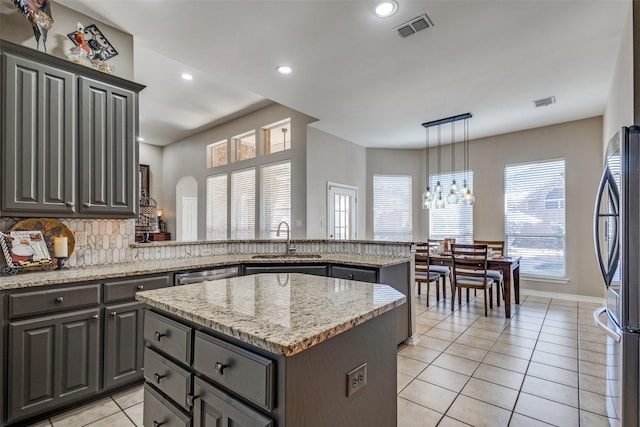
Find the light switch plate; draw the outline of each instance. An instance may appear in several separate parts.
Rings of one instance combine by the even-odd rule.
[[[88,243],[87,242],[87,232],[85,231],[76,231],[74,234],[76,245],[79,247],[86,247]]]
[[[358,367],[347,373],[347,389],[346,396],[348,397],[355,393],[361,389],[366,385],[367,381],[367,363],[364,363]]]

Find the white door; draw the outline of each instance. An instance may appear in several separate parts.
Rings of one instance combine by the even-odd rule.
[[[182,241],[193,241],[197,240],[197,208],[198,200],[194,197],[182,197]]]
[[[328,208],[327,235],[329,239],[344,240],[357,238],[357,187],[333,183],[328,183],[328,190],[327,188],[328,199],[327,204]]]

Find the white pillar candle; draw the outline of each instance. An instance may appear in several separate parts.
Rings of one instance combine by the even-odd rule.
[[[66,237],[54,237],[54,256],[60,258],[64,258],[68,257],[68,238]]]

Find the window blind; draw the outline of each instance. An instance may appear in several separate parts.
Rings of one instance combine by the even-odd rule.
[[[506,249],[508,254],[514,256],[522,256],[521,273],[530,275],[557,278],[564,278],[566,274],[565,259],[566,252],[565,237],[565,160],[561,159],[534,163],[509,165],[505,166],[505,215]]]
[[[251,239],[255,238],[255,169],[250,169],[232,172],[231,177],[231,239],[240,240]]]
[[[207,178],[206,221],[206,234],[208,240],[223,240],[227,238],[227,183],[228,181],[227,174],[212,176]]]
[[[266,239],[275,238],[278,226],[281,221],[286,221],[291,227],[291,164],[288,160],[287,162],[262,166],[261,169],[261,204],[260,208],[261,216],[260,226],[261,230],[261,237]]]
[[[374,175],[373,180],[373,211],[374,219],[373,223],[374,231],[374,240],[405,241],[412,241],[412,180],[411,176],[388,175]]]
[[[445,208],[436,210],[434,202],[429,210],[429,238],[434,239],[455,238],[457,243],[472,243],[473,239],[473,206],[465,205],[462,202],[462,189],[465,175],[462,171],[458,173],[446,173],[439,175],[431,175],[429,178],[429,185],[433,192],[439,179],[442,186],[442,196],[446,201],[454,176],[458,185],[458,193],[459,199],[457,204],[452,204],[446,203]],[[473,171],[469,170],[466,175],[467,182],[467,186],[473,190]]]

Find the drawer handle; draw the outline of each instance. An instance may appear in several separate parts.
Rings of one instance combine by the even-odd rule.
[[[140,291],[144,289],[144,286],[142,285],[138,285],[137,287],[137,291],[138,290]]]
[[[155,373],[154,376],[154,378],[157,384],[160,384],[161,379],[166,377],[168,375],[161,375],[157,373]]]
[[[216,362],[215,364],[215,368],[216,372],[220,375],[223,375],[224,371],[225,367],[226,369],[229,365],[221,363],[222,362]]]
[[[196,399],[200,398],[200,395],[187,394],[187,402],[189,406],[194,406],[195,402]]]
[[[68,207],[73,207],[74,205],[74,203],[69,201],[67,201],[66,203],[65,201],[65,206]]]
[[[55,300],[56,303],[61,303],[65,300],[64,299],[61,295],[59,298],[58,296]]]
[[[153,423],[153,427],[159,427],[165,424],[165,422],[159,422],[154,420]]]
[[[99,318],[99,316],[100,315],[96,314],[92,316],[91,319],[95,320]]]
[[[113,317],[116,317],[117,316],[117,312],[115,311],[113,312],[112,312],[109,314]]]
[[[157,331],[154,333],[154,337],[156,341],[160,342],[162,337],[165,337],[166,335],[167,334],[163,334]]]

